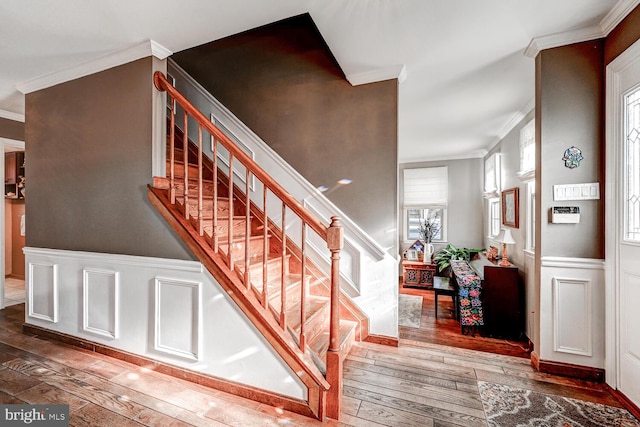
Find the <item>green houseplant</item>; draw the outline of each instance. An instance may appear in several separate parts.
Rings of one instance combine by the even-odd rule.
[[[437,265],[438,273],[441,273],[450,266],[450,260],[463,260],[470,261],[470,253],[476,253],[482,251],[482,249],[472,249],[466,248],[460,249],[449,243],[446,247],[436,252],[433,258],[434,263]]]

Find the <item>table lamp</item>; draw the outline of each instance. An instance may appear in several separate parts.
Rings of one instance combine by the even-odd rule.
[[[510,264],[507,258],[507,245],[516,243],[511,234],[510,229],[503,229],[503,234],[496,240],[503,244],[502,256],[502,260],[499,266],[509,266]]]

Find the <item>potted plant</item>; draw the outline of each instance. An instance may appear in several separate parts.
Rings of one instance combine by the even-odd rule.
[[[433,260],[436,264],[438,273],[441,274],[445,270],[450,267],[450,261],[459,259],[469,261],[471,253],[477,253],[483,250],[481,249],[470,249],[468,248],[460,249],[449,243],[446,247],[440,250],[434,255]]]

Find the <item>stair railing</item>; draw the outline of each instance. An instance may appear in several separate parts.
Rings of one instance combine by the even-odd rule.
[[[218,152],[218,142],[229,152],[228,171],[229,206],[226,262],[231,271],[235,270],[232,247],[234,240],[233,194],[234,190],[234,160],[244,166],[246,173],[245,205],[246,209],[244,240],[245,253],[243,282],[247,289],[251,290],[250,265],[250,176],[254,177],[262,183],[264,258],[262,276],[262,290],[258,292],[262,306],[267,308],[269,299],[267,281],[267,241],[269,219],[267,215],[267,195],[268,190],[282,202],[281,240],[282,244],[280,281],[281,291],[279,326],[287,331],[285,270],[287,242],[286,212],[287,208],[295,214],[301,223],[301,295],[300,330],[297,338],[299,349],[304,352],[306,344],[305,331],[305,271],[307,227],[325,241],[331,254],[330,294],[329,346],[326,359],[326,378],[331,387],[327,401],[327,416],[337,419],[339,415],[342,390],[342,364],[340,356],[339,318],[340,304],[340,252],[343,246],[343,231],[338,217],[333,215],[331,225],[326,226],[308,211],[254,161],[209,120],[169,82],[164,74],[156,71],[153,80],[156,88],[167,93],[171,107],[170,118],[169,199],[173,205],[177,202],[176,190],[175,127],[176,103],[183,109],[184,122],[183,137],[184,191],[183,198],[185,219],[190,220],[189,180],[188,125],[190,116],[198,123],[197,219],[195,227],[200,236],[204,235],[205,224],[203,220],[203,127],[213,138],[213,210],[211,248],[216,252],[225,253],[219,249],[220,238],[217,212]]]

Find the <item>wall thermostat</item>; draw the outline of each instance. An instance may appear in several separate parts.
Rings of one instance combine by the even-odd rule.
[[[580,211],[579,207],[575,206],[570,206],[566,207],[552,207],[551,214],[551,223],[563,223],[568,224],[575,223],[579,223],[580,219]]]

